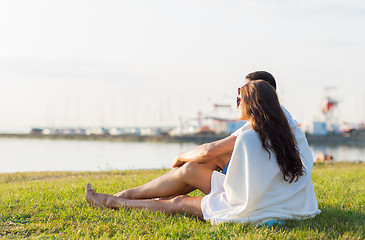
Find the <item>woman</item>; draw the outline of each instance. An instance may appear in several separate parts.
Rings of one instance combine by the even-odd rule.
[[[287,118],[280,106],[275,90],[266,81],[252,81],[242,86],[239,91],[240,95],[237,99],[237,106],[240,111],[240,119],[249,121],[238,133],[229,166],[226,175],[206,168],[194,162],[190,162],[144,185],[123,191],[114,195],[96,193],[89,183],[86,187],[86,198],[89,205],[117,209],[122,207],[139,208],[162,211],[167,214],[176,213],[188,213],[209,220],[213,223],[218,223],[227,221],[244,223],[255,222],[264,223],[274,219],[300,219],[312,217],[319,213],[311,179],[312,166],[313,162],[311,153],[305,138],[301,131],[293,135],[291,127],[297,127],[296,123]],[[203,197],[191,197],[183,195],[175,196],[188,188],[198,188],[207,196]],[[297,146],[296,139],[301,141]]]

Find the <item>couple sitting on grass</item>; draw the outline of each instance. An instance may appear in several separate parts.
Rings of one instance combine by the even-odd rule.
[[[125,190],[113,195],[104,194],[95,192],[89,182],[86,187],[86,200],[93,207],[116,209],[123,208],[135,208],[161,211],[167,214],[186,213],[208,220],[213,224],[225,222],[253,223],[259,225],[286,219],[304,219],[314,217],[319,211],[311,179],[313,163],[313,158],[305,136],[287,110],[279,104],[274,77],[269,72],[259,71],[247,75],[243,86],[238,89],[237,106],[240,112],[240,119],[248,121],[241,128],[224,139],[201,145],[187,152],[180,154],[174,161],[170,172],[141,186]],[[185,195],[196,189],[205,193],[205,197],[192,197]]]

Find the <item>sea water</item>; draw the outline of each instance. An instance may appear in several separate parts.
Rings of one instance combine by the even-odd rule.
[[[187,151],[198,145],[193,143],[175,143],[129,142],[93,141],[59,140],[25,139],[13,138],[0,138],[0,173],[38,171],[86,171],[109,170],[152,169],[150,168],[170,168],[173,160],[179,153]],[[365,161],[365,147],[327,146],[311,146],[314,157],[321,153],[332,155],[335,161]]]

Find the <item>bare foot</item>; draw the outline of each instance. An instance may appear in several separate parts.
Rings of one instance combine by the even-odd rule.
[[[91,207],[98,208],[101,210],[105,209],[105,206],[94,198],[97,197],[98,194],[96,192],[92,187],[93,186],[89,183],[87,183],[85,190],[85,196],[86,200]]]

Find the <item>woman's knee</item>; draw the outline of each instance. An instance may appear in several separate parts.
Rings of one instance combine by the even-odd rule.
[[[181,173],[184,175],[188,175],[196,171],[197,168],[199,168],[198,163],[192,162],[188,162],[184,164],[181,168]]]

